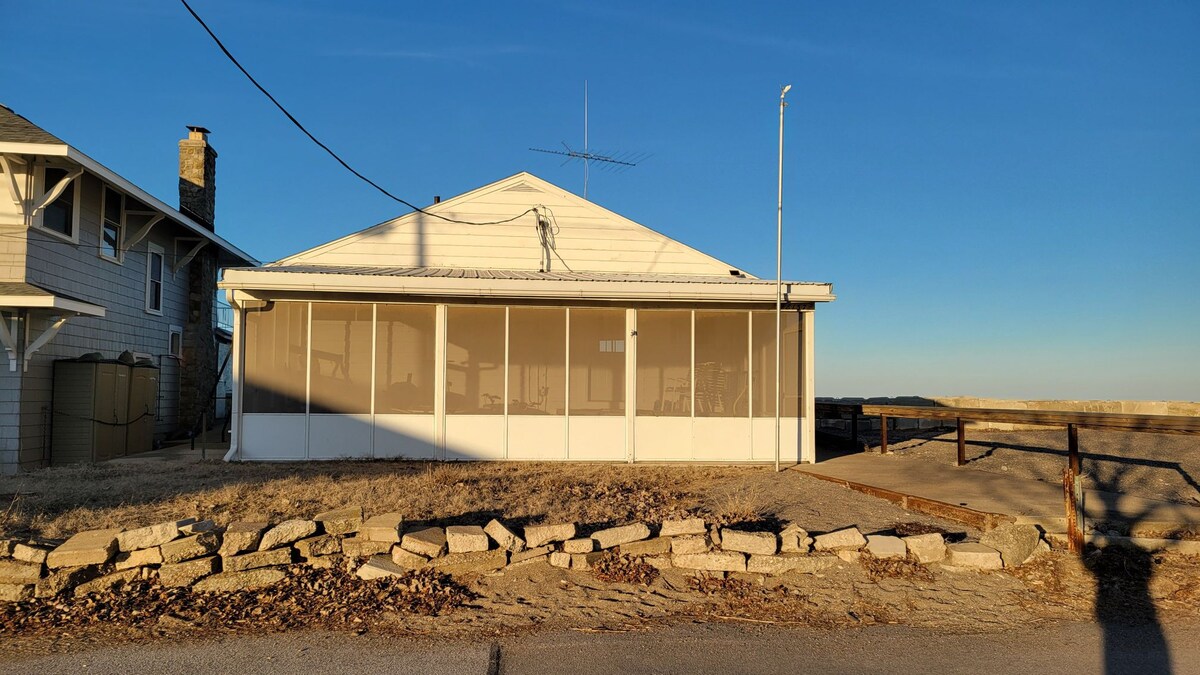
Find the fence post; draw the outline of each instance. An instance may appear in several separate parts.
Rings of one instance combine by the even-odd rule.
[[[1074,474],[1077,475],[1081,473],[1081,462],[1079,452],[1078,430],[1075,424],[1068,424],[1068,457],[1069,463]]]
[[[962,418],[957,418],[957,466],[961,467],[966,464],[965,447],[965,424]]]
[[[1068,550],[1073,553],[1082,553],[1084,548],[1082,493],[1080,479],[1069,464],[1064,470],[1063,475],[1064,501],[1066,516],[1066,524],[1068,543]]]
[[[885,414],[880,416],[881,424],[881,447],[880,454],[887,454],[888,436],[888,428],[887,426],[888,418]]]

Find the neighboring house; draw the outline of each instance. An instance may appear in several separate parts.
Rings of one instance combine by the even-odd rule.
[[[0,105],[0,338],[7,358],[0,359],[0,473],[50,464],[53,423],[53,361],[95,352],[110,360],[127,351],[159,367],[154,433],[157,438],[189,431],[210,403],[218,365],[214,307],[217,270],[221,267],[255,265],[254,259],[213,233],[216,152],[208,146],[206,129],[191,127],[187,138],[180,142],[180,209],[171,208],[77,149]]]
[[[473,224],[454,223],[417,211],[263,267],[227,270],[221,285],[234,309],[234,442],[227,459],[262,460],[329,459],[340,457],[637,461],[772,461],[775,455],[776,287],[525,172],[429,207],[427,212]],[[814,306],[834,299],[829,283],[783,283],[782,462],[815,460],[813,368]]]

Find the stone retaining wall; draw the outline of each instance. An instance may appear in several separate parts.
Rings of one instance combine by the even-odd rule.
[[[1180,401],[1046,400],[1029,400],[958,396],[900,396],[867,398],[851,397],[834,398],[818,397],[818,402],[887,405],[899,405],[1005,409],[1167,415],[1200,416],[1200,403]],[[895,419],[895,428],[905,430],[945,428],[954,428],[953,421],[924,419]],[[1023,425],[1007,423],[972,421],[966,425],[968,429],[985,430],[1042,430],[1054,428],[1042,425]],[[835,429],[849,431],[850,420],[821,419],[818,425],[818,429]],[[879,430],[879,417],[864,417],[859,420],[860,432]]]
[[[796,523],[777,531],[754,531],[709,525],[701,518],[670,520],[653,525],[638,522],[603,529],[581,528],[573,523],[538,524],[518,529],[496,519],[486,524],[442,527],[406,523],[400,513],[382,513],[366,518],[361,505],[276,523],[237,521],[222,527],[210,520],[184,519],[129,530],[104,529],[81,532],[63,541],[0,537],[0,602],[14,602],[72,594],[118,591],[136,579],[151,579],[166,587],[186,587],[204,593],[262,588],[282,581],[294,566],[341,567],[364,579],[402,577],[414,570],[430,568],[454,575],[479,574],[532,564],[545,564],[573,571],[585,571],[613,548],[660,569],[672,567],[704,573],[770,575],[819,572],[841,560],[857,560],[861,556],[976,569],[992,569],[1021,564],[1047,546],[1033,526],[1006,525],[985,534],[980,543],[947,543],[939,533],[900,537],[883,534],[864,535],[854,528],[812,535]]]

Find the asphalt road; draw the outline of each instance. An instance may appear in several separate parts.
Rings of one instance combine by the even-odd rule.
[[[1021,673],[1200,673],[1200,625],[1174,625],[1161,634],[1148,628],[1104,628],[1094,623],[1075,623],[1028,630],[953,636],[924,629],[894,626],[828,632],[802,628],[783,629],[752,624],[687,625],[632,633],[553,632],[501,641],[497,643],[395,639],[382,636],[303,632],[276,636],[238,637],[212,642],[166,642],[108,647],[79,653],[10,660],[0,663],[0,672],[45,675],[56,673],[237,673],[241,674],[332,673],[514,674],[568,672],[574,675],[597,673],[911,673],[934,672],[941,674],[990,672]]]

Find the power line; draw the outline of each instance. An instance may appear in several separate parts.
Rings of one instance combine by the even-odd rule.
[[[393,194],[355,169],[315,136],[294,116],[261,84],[248,72],[186,0],[179,1],[207,33],[222,52],[254,86],[276,106],[287,118],[295,126],[317,145],[355,176],[391,199],[427,216],[434,217],[452,223],[472,225],[491,225],[512,222],[534,211],[533,207],[513,217],[501,220],[485,222],[478,222],[458,220],[427,211]]]

